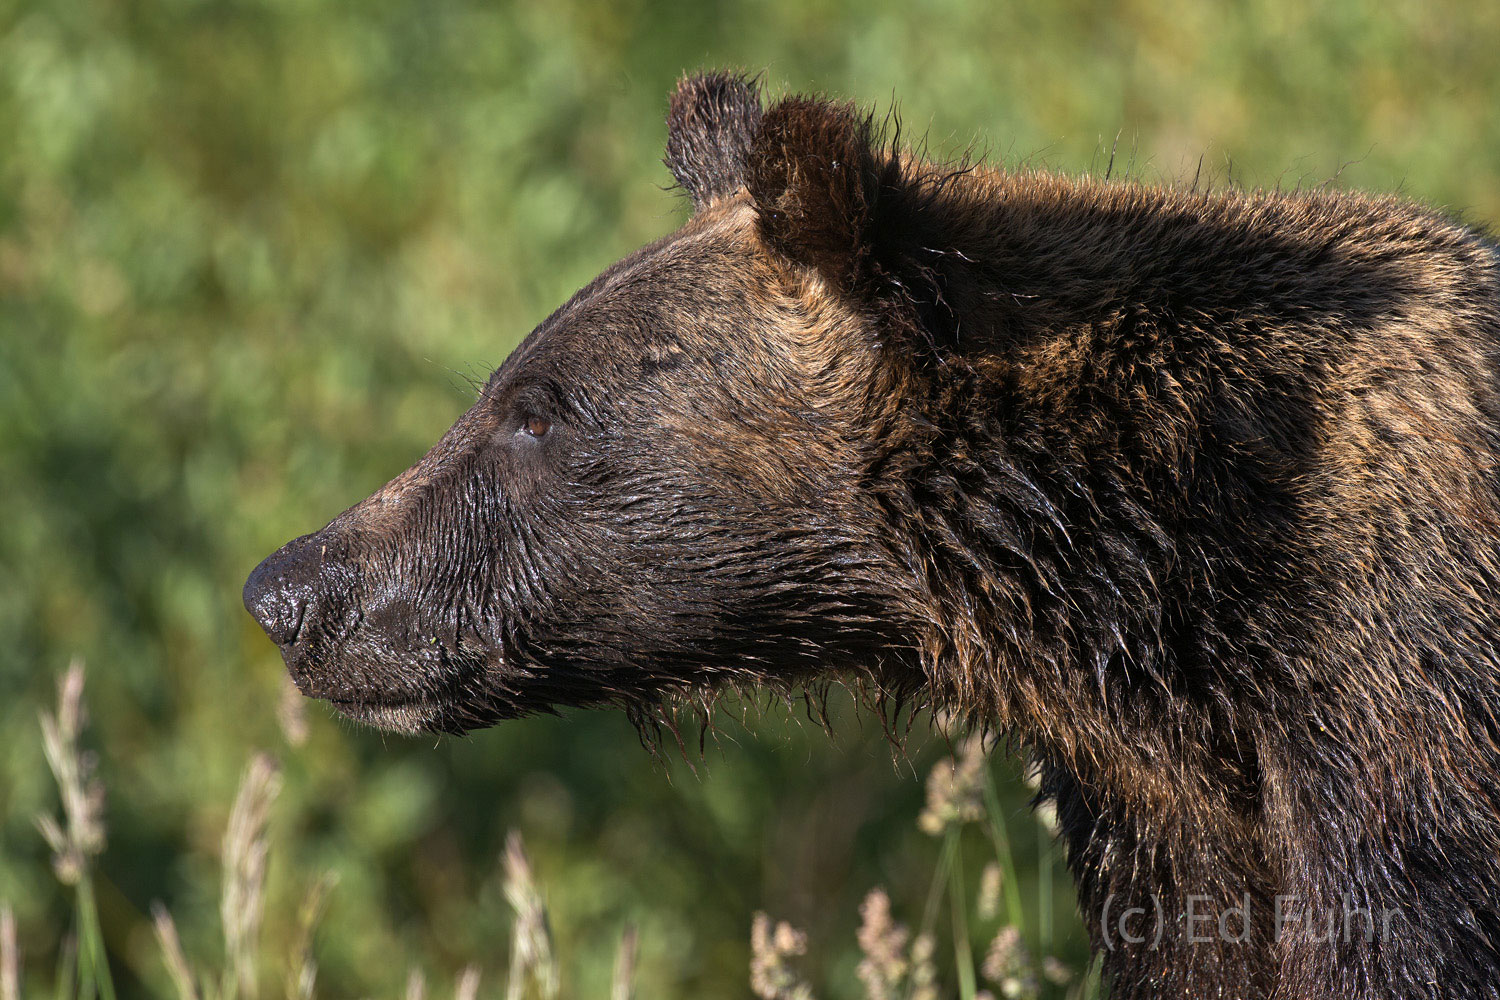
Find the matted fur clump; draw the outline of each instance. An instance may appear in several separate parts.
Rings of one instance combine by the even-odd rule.
[[[930,163],[888,141],[853,106],[799,95],[764,105],[753,82],[714,73],[685,79],[671,99],[667,164],[694,204],[681,230],[612,267],[539,326],[491,378],[480,399],[418,464],[323,529],[271,555],[246,584],[247,605],[282,648],[298,686],[355,717],[397,729],[458,731],[561,705],[621,705],[646,719],[663,703],[704,703],[727,684],[798,688],[841,676],[1005,730],[1039,765],[1057,810],[1084,913],[1116,997],[1335,998],[1500,996],[1500,619],[1500,273],[1495,246],[1470,228],[1402,200],[1332,192],[1204,192]]]

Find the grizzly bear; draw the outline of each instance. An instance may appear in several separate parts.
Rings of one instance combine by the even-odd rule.
[[[403,731],[462,731],[555,706],[619,705],[647,722],[666,705],[746,682],[796,688],[844,676],[881,695],[949,708],[979,726],[1007,731],[1043,771],[1088,926],[1116,998],[1500,997],[1500,252],[1476,230],[1402,200],[1320,190],[1277,193],[1166,188],[922,160],[849,104],[791,95],[764,108],[756,84],[734,74],[686,78],[671,99],[666,162],[694,208],[684,227],[611,267],[543,322],[490,377],[477,402],[417,464],[325,527],[268,557],[246,583],[245,604],[281,649],[298,687],[357,719]]]

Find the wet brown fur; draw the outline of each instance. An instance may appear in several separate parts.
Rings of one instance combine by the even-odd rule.
[[[1203,192],[926,162],[886,140],[853,106],[794,95],[763,109],[754,83],[729,74],[689,77],[672,98],[667,162],[695,205],[684,229],[611,269],[534,333],[425,462],[317,535],[363,589],[392,594],[388,617],[433,640],[428,660],[388,637],[356,643],[368,614],[323,609],[308,652],[287,652],[303,689],[358,708],[400,691],[383,723],[458,730],[558,704],[622,704],[642,718],[726,684],[802,685],[844,670],[891,698],[928,701],[1010,734],[1042,767],[1089,924],[1116,998],[1492,997],[1500,993],[1500,627],[1494,606],[1500,574],[1500,270],[1494,245],[1474,230],[1403,200],[1336,192]],[[554,468],[515,450],[528,381],[547,373],[575,388]],[[1395,913],[1392,933],[1323,942],[1276,931],[1276,897],[1307,919],[1358,908]],[[1200,914],[1247,908],[1249,939],[1194,941],[1181,918],[1193,896]],[[1134,906],[1146,912],[1147,941],[1130,944],[1106,918]]]
[[[1085,911],[1102,946],[1105,900],[1172,909],[1201,894],[1214,916],[1249,899],[1251,942],[1184,941],[1180,925],[1144,948],[1116,941],[1106,960],[1118,996],[1482,996],[1497,983],[1497,711],[1495,614],[1500,278],[1494,247],[1471,230],[1401,200],[1340,193],[1201,193],[969,167],[944,170],[880,145],[868,119],[849,106],[793,96],[765,113],[745,181],[769,253],[791,259],[807,300],[822,306],[833,293],[899,347],[879,398],[901,400],[904,412],[867,411],[895,472],[877,486],[931,604],[921,657],[936,700],[1016,732],[1043,760],[1062,812]],[[1320,916],[1346,905],[1396,915],[1391,940],[1307,942],[1274,925],[1277,895],[1290,913]]]

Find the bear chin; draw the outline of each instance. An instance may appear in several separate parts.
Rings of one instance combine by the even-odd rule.
[[[477,705],[467,702],[456,692],[437,692],[398,697],[370,699],[351,699],[312,695],[326,702],[340,715],[356,723],[382,731],[406,736],[443,735],[458,736],[523,717],[541,709],[528,709],[501,699],[488,699]]]
[[[419,699],[397,702],[373,702],[329,699],[329,704],[341,715],[353,721],[382,731],[411,736],[442,733],[460,734],[478,726],[465,726],[450,718],[450,706],[442,701]]]

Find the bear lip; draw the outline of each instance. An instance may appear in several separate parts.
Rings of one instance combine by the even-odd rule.
[[[419,696],[407,698],[376,700],[325,699],[334,709],[347,718],[382,730],[408,735],[417,735],[431,732],[433,723],[440,719],[445,706],[443,701]]]

